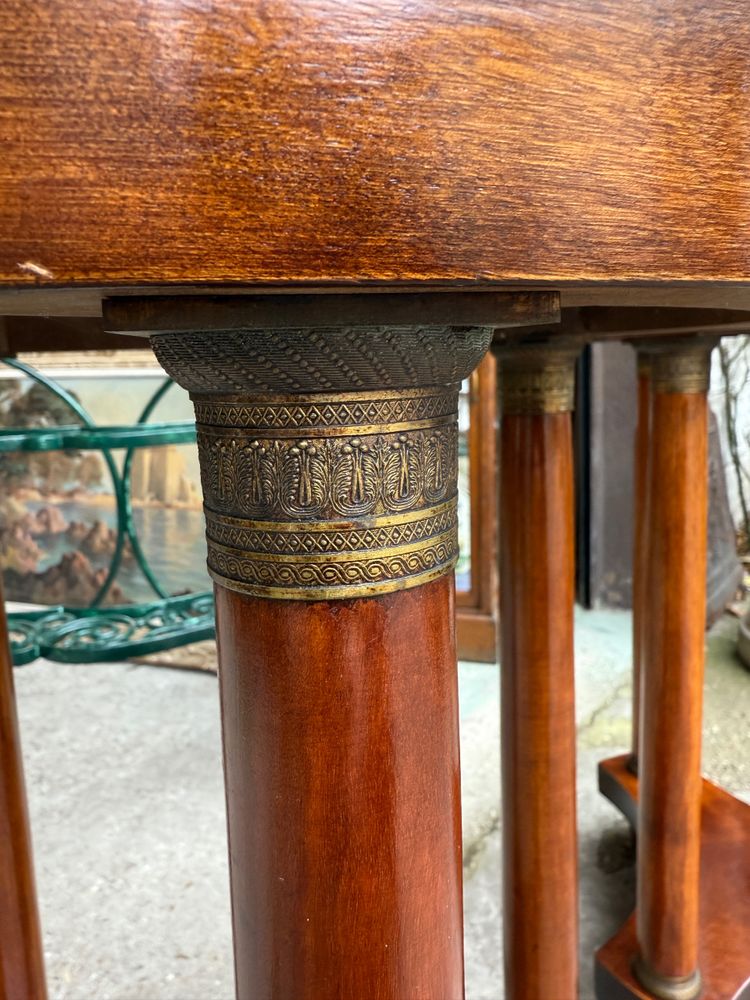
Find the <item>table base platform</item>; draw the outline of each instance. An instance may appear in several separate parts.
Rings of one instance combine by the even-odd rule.
[[[703,982],[701,1000],[750,1000],[750,806],[704,778],[702,796],[702,808],[700,940],[699,964]],[[595,990],[598,1000],[649,1000],[652,996],[638,982],[632,970],[632,963],[638,951],[636,935],[636,919],[634,913],[622,928],[595,955]],[[628,768],[629,754],[602,761],[599,766],[599,789],[623,814],[635,830],[637,824],[638,802],[638,777]]]

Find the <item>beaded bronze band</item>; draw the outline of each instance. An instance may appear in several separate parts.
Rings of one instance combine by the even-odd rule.
[[[199,455],[206,516],[209,572],[219,585],[250,595],[292,600],[329,600],[371,596],[415,587],[450,572],[457,559],[458,388],[487,350],[493,330],[480,327],[372,327],[195,332],[152,336],[153,347],[164,367],[191,395],[195,406]]]
[[[510,349],[504,345],[492,346],[498,359],[500,377],[498,381],[502,411],[505,415],[525,415],[566,413],[574,409],[575,389],[575,362],[579,352],[579,346],[554,346],[540,343],[515,345]]]
[[[710,379],[710,356],[712,344],[699,343],[685,347],[676,342],[672,350],[666,349],[650,353],[652,390],[657,393],[704,393],[708,391]]]
[[[302,600],[337,599],[383,593],[420,585],[452,569],[457,557],[457,387],[395,393],[326,394],[287,400],[268,397],[249,405],[226,399],[196,399],[199,453],[206,514],[209,572],[220,585],[252,595]],[[376,418],[395,417],[394,423],[363,423]]]

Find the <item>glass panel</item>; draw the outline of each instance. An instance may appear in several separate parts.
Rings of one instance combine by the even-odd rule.
[[[101,451],[0,452],[0,561],[7,600],[46,604],[91,605],[106,578],[118,543],[118,512],[115,484]],[[169,594],[203,591],[211,586],[205,567],[205,545],[197,451],[193,443],[135,449],[132,465],[132,519],[144,553],[158,584]],[[92,368],[87,371],[87,357],[76,355],[76,366],[50,369],[55,381],[83,407],[97,425],[133,426],[147,403],[164,382],[165,376],[155,363],[139,369],[101,370],[94,355]],[[37,427],[81,424],[81,419],[51,390],[0,364],[0,427]],[[140,603],[156,597],[126,539],[119,571],[103,603]],[[194,417],[187,393],[173,385],[151,413],[150,422],[191,421]],[[117,477],[121,476],[126,452],[122,448],[111,451]]]

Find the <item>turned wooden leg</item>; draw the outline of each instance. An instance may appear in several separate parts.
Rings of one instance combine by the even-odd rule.
[[[381,327],[158,336],[151,338],[163,367],[191,392],[195,403],[211,573],[215,580],[237,990],[239,1000],[459,1000],[463,995],[461,840],[453,568],[457,552],[457,390],[487,348],[491,331]]]
[[[600,789],[638,829],[636,912],[596,954],[596,994],[599,1000],[692,1000],[750,1000],[750,807],[700,777],[701,718],[705,611],[707,468],[707,391],[710,346],[697,338],[643,344],[640,351],[650,357],[650,433],[646,443],[645,540],[641,565],[640,643],[641,693],[638,776],[633,772],[631,754],[603,761],[599,767]]]
[[[574,686],[573,669],[574,532],[571,411],[573,403],[575,351],[543,346],[499,350],[499,403],[502,414],[500,451],[501,487],[500,524],[503,830],[505,982],[507,1000],[574,1000],[577,995],[577,895]]]
[[[637,774],[640,721],[641,664],[643,657],[644,630],[643,625],[647,611],[646,601],[647,517],[646,513],[651,400],[650,357],[648,353],[638,352],[638,375],[637,418],[634,453],[634,484],[633,505],[634,511],[632,597],[632,629],[633,701],[631,758],[628,766]]]
[[[5,1000],[44,1000],[46,993],[42,945],[34,879],[29,822],[24,783],[6,615],[0,587],[0,999]]]
[[[699,340],[672,343],[651,354],[651,434],[648,479],[648,550],[646,562],[644,644],[640,746],[640,807],[638,827],[637,933],[640,950],[636,970],[639,979],[654,995],[678,999],[698,996],[701,986],[698,964],[699,872],[701,811],[701,725],[704,652],[707,511],[707,400],[710,350]]]

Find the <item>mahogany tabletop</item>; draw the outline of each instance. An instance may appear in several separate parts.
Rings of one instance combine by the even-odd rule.
[[[337,287],[556,287],[567,304],[698,305],[747,309],[750,302],[750,124],[748,109],[750,26],[747,5],[736,0],[533,0],[457,0],[451,4],[428,0],[158,0],[4,0],[0,32],[0,314],[98,315],[102,293]]]

